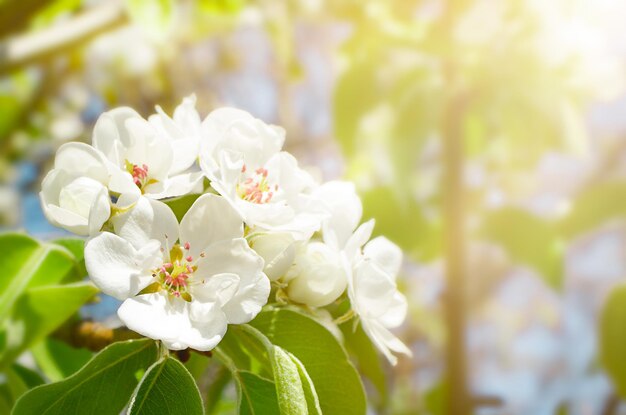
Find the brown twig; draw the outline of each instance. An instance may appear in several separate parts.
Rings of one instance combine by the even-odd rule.
[[[63,326],[53,334],[54,337],[77,348],[86,348],[93,351],[98,351],[115,342],[119,341],[142,338],[142,336],[124,327],[112,329],[107,327],[100,323],[89,321],[82,321]]]
[[[25,28],[33,17],[41,10],[54,1],[51,0],[10,0],[0,3],[0,38],[9,35]]]

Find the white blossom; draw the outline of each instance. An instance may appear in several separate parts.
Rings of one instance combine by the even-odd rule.
[[[179,136],[171,137],[155,126],[157,122],[148,122],[132,109],[127,107],[120,107],[104,113],[99,118],[95,125],[92,142],[94,147],[102,152],[107,157],[111,180],[108,187],[112,192],[137,196],[144,195],[151,198],[158,199],[183,195],[196,188],[202,176],[199,172],[189,172],[185,171],[197,157],[197,145],[194,144],[196,137]]]
[[[141,197],[132,210],[111,219],[115,233],[105,232],[89,240],[85,248],[85,262],[91,279],[106,293],[124,301],[118,311],[119,318],[131,329],[145,336],[163,341],[169,349],[183,349],[190,347],[199,350],[210,350],[223,338],[228,324],[242,324],[255,317],[267,301],[270,289],[269,281],[263,273],[263,260],[249,247],[243,236],[243,224],[241,218],[223,198],[212,194],[205,194],[196,200],[179,224],[170,208],[161,202]]]
[[[374,227],[374,220],[370,220],[357,227],[362,215],[362,204],[352,184],[344,182],[328,182],[317,189],[316,194],[331,214],[323,223],[323,237],[325,245],[338,254],[347,280],[348,294],[352,308],[359,318],[365,332],[376,346],[392,364],[396,364],[397,359],[392,352],[411,355],[410,351],[390,330],[402,324],[407,314],[407,304],[405,296],[397,290],[396,280],[402,261],[402,252],[400,248],[384,237],[377,237],[368,242]],[[345,278],[337,273],[338,278]]]
[[[411,351],[389,330],[398,327],[403,323],[407,313],[407,302],[405,296],[397,290],[396,277],[399,271],[402,259],[402,252],[394,243],[381,236],[373,239],[364,246],[362,257],[356,260],[349,278],[348,293],[352,307],[359,317],[364,330],[376,346],[393,365],[397,364],[397,359],[393,353],[401,353],[411,357]]]
[[[267,230],[292,232],[300,239],[306,239],[319,228],[323,214],[316,206],[310,193],[316,184],[312,177],[298,166],[296,159],[290,154],[281,150],[285,136],[284,130],[279,127],[265,124],[244,111],[230,108],[222,108],[211,113],[203,122],[204,139],[200,154],[200,166],[211,182],[211,186],[231,203],[241,214],[247,225]]]
[[[68,143],[61,146],[56,153],[54,168],[43,178],[40,196],[43,211],[47,219],[53,224],[79,235],[92,235],[98,232],[104,223],[108,220],[111,213],[111,203],[107,187],[109,180],[106,158],[100,152],[85,143]]]

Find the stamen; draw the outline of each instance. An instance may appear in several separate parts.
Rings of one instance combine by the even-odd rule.
[[[272,186],[267,182],[269,171],[262,167],[255,170],[255,175],[244,178],[237,186],[237,192],[242,199],[254,203],[261,204],[270,202],[278,188],[277,183]]]

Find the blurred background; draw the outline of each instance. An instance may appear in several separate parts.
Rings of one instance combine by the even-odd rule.
[[[475,414],[626,414],[617,387],[626,358],[613,357],[626,345],[626,334],[607,341],[602,326],[626,326],[626,310],[614,315],[604,309],[608,294],[626,279],[626,3],[619,0],[211,0],[190,1],[0,0],[0,228],[23,229],[42,240],[64,235],[43,218],[37,194],[57,148],[71,139],[89,142],[93,123],[104,110],[127,104],[147,117],[158,103],[169,113],[184,97],[195,92],[202,117],[218,106],[235,106],[287,129],[286,149],[323,180],[342,178],[355,181],[364,203],[365,218],[376,217],[376,234],[384,234],[404,248],[406,260],[399,285],[409,299],[409,317],[398,334],[413,349],[414,359],[402,359],[397,367],[381,367],[391,380],[384,382],[377,372],[368,374],[372,413],[437,415],[458,404]],[[90,313],[97,318],[107,317],[97,310]]]

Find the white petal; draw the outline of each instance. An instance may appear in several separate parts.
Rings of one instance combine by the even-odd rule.
[[[362,261],[356,267],[353,283],[353,287],[355,296],[353,306],[360,315],[368,317],[379,317],[385,314],[397,291],[396,285],[394,279],[381,269],[370,261]]]
[[[244,284],[246,279],[257,274],[262,271],[264,263],[262,258],[249,247],[245,239],[241,238],[219,241],[209,246],[204,253],[204,257],[200,257],[197,262],[197,269],[196,274],[203,278],[207,278],[214,275],[229,273],[239,275]]]
[[[182,103],[175,109],[173,118],[171,118],[159,107],[157,107],[158,115],[150,116],[150,121],[158,124],[167,137],[171,140],[173,152],[173,161],[171,173],[180,173],[192,166],[195,161],[198,157],[200,140],[200,132],[201,120],[199,115],[195,108],[196,97],[193,95],[184,98]]]
[[[395,244],[383,236],[380,236],[373,239],[364,246],[363,251],[365,257],[371,259],[389,275],[394,278],[398,275],[402,262],[402,250]]]
[[[192,173],[186,173],[173,176],[163,182],[162,190],[158,193],[153,193],[153,186],[150,185],[145,188],[145,196],[155,199],[161,199],[180,196],[187,194],[192,193],[199,183],[202,181],[204,176],[202,172],[194,172]]]
[[[173,159],[170,173],[174,174],[183,172],[191,167],[197,159],[199,154],[199,145],[200,141],[197,137],[192,136],[172,141]]]
[[[311,307],[323,307],[335,301],[345,291],[347,282],[342,269],[334,264],[327,263],[315,264],[315,267],[305,274],[291,280],[288,287],[288,296],[293,300],[299,303],[305,304]]]
[[[100,231],[105,222],[109,219],[111,211],[111,205],[108,190],[103,186],[90,208],[89,217],[89,234],[94,235]]]
[[[285,193],[287,199],[290,203],[295,195],[314,185],[314,181],[309,173],[299,167],[296,159],[289,153],[285,151],[281,151],[270,158],[264,167],[268,170],[268,178],[271,183],[277,183],[280,189]]]
[[[110,178],[108,186],[111,191],[118,193],[122,195],[126,194],[130,194],[138,196],[141,195],[141,191],[134,182],[131,174],[130,173],[111,163],[107,164],[109,170]]]
[[[156,261],[160,256],[157,246],[151,244],[151,252],[144,252],[140,253],[128,242],[118,236],[108,232],[105,232],[87,241],[85,248],[85,264],[90,277],[103,292],[114,297],[122,300],[133,296],[148,285],[152,277],[146,265],[151,259]]]
[[[266,275],[260,271],[255,274],[240,275],[242,279],[238,290],[235,295],[222,309],[225,314],[229,324],[241,324],[249,322],[260,312],[262,308],[267,302],[270,291],[270,282]]]
[[[185,97],[180,105],[178,105],[174,111],[173,119],[176,124],[184,126],[199,126],[201,123],[201,119],[195,107],[197,99],[194,93],[189,95],[190,96]]]
[[[323,242],[311,242],[303,249],[297,255],[287,278],[289,282],[287,293],[292,300],[313,307],[321,307],[329,304],[336,300],[344,291],[347,285],[347,275],[340,261],[339,255]]]
[[[227,326],[224,314],[216,304],[196,302],[188,303],[180,299],[168,298],[164,292],[139,296],[126,300],[118,310],[118,315],[128,328],[145,336],[163,341],[169,349],[178,350],[189,348],[204,351],[214,348],[224,336]]]
[[[314,192],[313,197],[321,201],[324,205],[330,215],[323,223],[323,231],[325,239],[332,240],[333,245],[340,249],[344,247],[360,221],[362,214],[362,204],[360,199],[357,194],[353,183],[342,181],[332,181],[319,186]]]
[[[126,129],[130,132],[131,144],[125,147],[125,159],[129,162],[140,166],[144,164],[148,165],[148,177],[154,179],[162,181],[167,178],[171,168],[173,159],[171,144],[168,140],[157,135],[151,124],[141,118],[133,118],[125,121]]]
[[[73,176],[63,170],[57,169],[52,169],[44,178],[42,182],[42,190],[39,194],[43,212],[48,221],[54,225],[65,229],[76,234],[85,236],[89,234],[88,219],[74,212],[59,207],[59,197],[62,190],[71,180]]]
[[[80,176],[86,176],[105,184],[108,182],[108,174],[105,165],[105,159],[104,155],[94,148],[84,143],[74,142],[63,144],[58,150],[55,157],[55,169],[60,169],[68,172],[73,175]]]
[[[264,271],[270,280],[277,280],[281,277],[284,276],[293,263],[296,252],[296,241],[292,234],[283,232],[267,232],[254,237],[251,241],[251,246],[264,260],[265,264]]]
[[[179,237],[178,232],[178,223],[174,214],[168,206],[161,202],[144,197],[140,197],[134,206],[127,212],[115,216],[111,219],[116,233],[131,243],[137,249],[143,246],[149,241],[154,239],[160,241],[163,248],[171,248]]]
[[[280,151],[284,142],[285,134],[283,129],[279,127],[268,125],[244,111],[231,108],[221,108],[212,112],[203,122],[202,126],[204,135],[208,137],[203,152],[205,156],[217,159],[219,154],[226,148],[242,154],[246,164],[249,168],[255,169],[264,165],[270,157]]]
[[[243,236],[243,222],[239,215],[224,198],[213,194],[206,194],[199,197],[190,208],[182,219],[180,226],[180,239],[183,244],[187,242],[191,245],[190,253],[193,257],[197,257],[201,251],[205,250],[208,246],[219,241],[235,239]]]
[[[204,303],[197,301],[192,301],[189,306],[190,310],[191,328],[182,333],[182,341],[188,344],[188,346],[196,350],[205,351],[213,349],[221,340],[225,334],[227,329],[227,322],[226,317],[219,305],[215,303]]]
[[[43,204],[43,210],[44,214],[50,223],[60,227],[78,235],[87,236],[89,233],[88,219],[74,213],[68,210],[63,209],[55,205]]]
[[[233,298],[223,306],[223,310],[227,317],[228,322],[232,324],[239,324],[250,321],[261,309],[267,302],[270,290],[269,280],[262,271],[264,265],[262,258],[255,253],[247,244],[246,240],[242,238],[220,241],[208,247],[204,257],[197,262],[197,270],[193,277],[206,278],[220,274],[236,274],[239,278],[239,285]]]
[[[100,151],[111,161],[119,166],[123,165],[124,159],[126,155],[121,153],[123,148],[130,146],[132,142],[130,135],[126,127],[126,121],[130,119],[141,119],[141,116],[134,110],[128,107],[120,107],[104,113],[99,117],[95,125],[92,140],[93,146]]]
[[[110,211],[110,202],[107,188],[101,182],[86,176],[74,175],[62,169],[53,169],[47,174],[42,183],[42,190],[40,194],[44,215],[53,224],[80,235],[95,234],[109,217]]]
[[[42,180],[40,197],[43,205],[51,204],[58,205],[61,189],[71,180],[70,174],[63,170],[57,169],[51,169]]]
[[[166,293],[158,293],[142,295],[128,299],[118,308],[118,316],[128,328],[140,334],[156,340],[162,340],[170,347],[174,349],[184,349],[189,346],[181,341],[182,333],[191,329],[188,306],[184,300],[172,298],[168,299]]]
[[[239,288],[240,279],[237,274],[229,273],[224,273],[220,274],[203,276],[201,271],[194,273],[193,277],[194,285],[191,286],[191,293],[194,299],[204,302],[215,302],[222,306],[232,299]]]
[[[373,230],[375,223],[374,219],[372,219],[359,226],[352,236],[348,240],[344,249],[347,258],[350,260],[354,259],[360,252],[361,248],[369,239]]]
[[[378,320],[385,328],[392,328],[399,327],[405,320],[407,313],[408,304],[405,296],[397,290],[390,299],[385,313],[378,318]]]
[[[376,321],[361,320],[364,330],[373,342],[376,347],[382,352],[392,365],[397,365],[397,359],[391,352],[404,354],[410,357],[412,354],[411,350],[399,339],[391,332]]]

